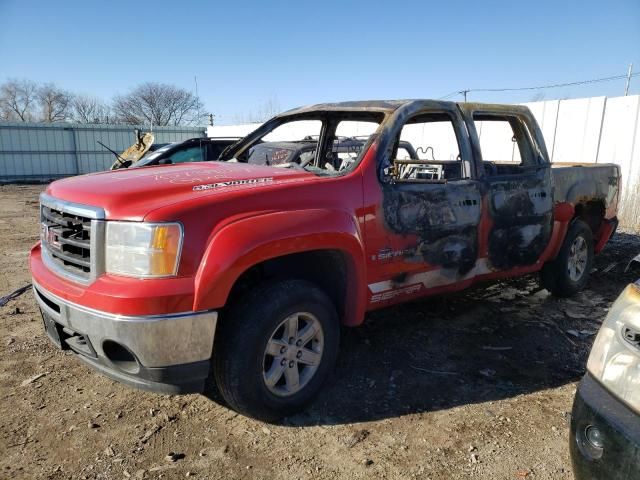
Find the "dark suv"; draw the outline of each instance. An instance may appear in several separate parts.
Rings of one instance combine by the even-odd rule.
[[[211,138],[203,137],[189,139],[182,142],[170,143],[164,145],[152,151],[147,152],[141,159],[131,165],[133,167],[138,167],[154,165],[163,165],[193,162],[217,160],[220,155],[225,148],[237,142],[240,138]]]

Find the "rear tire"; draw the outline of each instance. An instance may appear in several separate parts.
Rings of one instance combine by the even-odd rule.
[[[551,262],[546,263],[541,272],[541,285],[555,295],[561,297],[568,297],[583,289],[587,282],[592,268],[594,255],[593,248],[593,235],[589,226],[581,220],[575,220],[569,228],[562,246],[556,258]]]
[[[298,412],[308,405],[317,395],[334,367],[338,355],[340,325],[334,305],[323,291],[310,282],[298,280],[287,280],[258,286],[233,307],[219,327],[214,347],[213,372],[217,385],[222,395],[231,408],[245,415],[261,420],[270,422]]]

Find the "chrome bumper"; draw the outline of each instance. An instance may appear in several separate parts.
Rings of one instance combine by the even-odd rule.
[[[208,374],[209,361],[211,357],[218,313],[213,311],[147,316],[128,316],[116,315],[87,308],[64,300],[50,293],[34,281],[33,286],[35,297],[45,317],[45,327],[50,338],[62,348],[73,350],[82,360],[111,377],[139,388],[170,393],[200,390]]]

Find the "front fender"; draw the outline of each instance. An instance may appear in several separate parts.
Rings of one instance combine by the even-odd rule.
[[[214,234],[209,242],[195,278],[194,311],[220,308],[226,304],[228,296],[236,280],[251,267],[267,260],[290,254],[314,250],[337,250],[346,255],[348,276],[347,283],[348,291],[344,323],[352,325],[362,322],[366,305],[366,279],[364,247],[360,232],[355,219],[345,212],[319,209],[270,213],[242,219],[225,226]]]

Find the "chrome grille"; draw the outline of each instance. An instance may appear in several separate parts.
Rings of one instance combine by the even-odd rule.
[[[91,249],[90,245],[91,219],[66,213],[42,205],[42,241],[55,261],[59,262],[62,267],[83,277],[88,278],[91,272]]]
[[[102,242],[97,241],[103,239],[103,224],[104,215],[101,209],[67,202],[42,194],[41,199],[41,236],[43,259],[51,269],[64,276],[80,282],[87,282],[95,278],[101,272]]]

